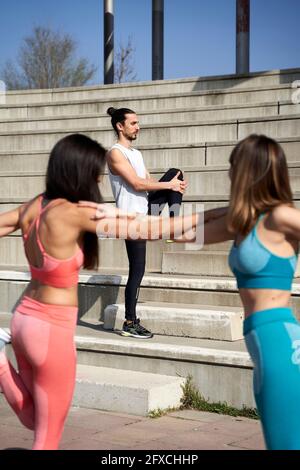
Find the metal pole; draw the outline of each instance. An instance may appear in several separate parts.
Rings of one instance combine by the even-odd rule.
[[[152,80],[160,80],[164,78],[164,14],[164,0],[152,0]]]
[[[249,50],[250,48],[249,43],[250,31],[249,33],[250,17],[250,0],[236,0],[236,74],[242,74],[249,73],[249,59],[250,55]]]
[[[113,0],[104,0],[104,84],[110,84],[114,83],[114,23],[113,4]]]

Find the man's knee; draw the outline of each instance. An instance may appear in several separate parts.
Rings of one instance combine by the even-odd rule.
[[[183,180],[183,174],[181,170],[177,168],[170,168],[167,173],[170,175],[171,179],[175,177],[178,173],[179,172],[180,172],[178,176],[179,179],[182,180]]]

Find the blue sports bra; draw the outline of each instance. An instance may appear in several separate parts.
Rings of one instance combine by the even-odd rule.
[[[237,280],[238,288],[248,288],[290,290],[297,264],[298,255],[294,255],[289,257],[281,257],[272,253],[269,249],[264,246],[259,239],[257,233],[257,227],[258,223],[265,214],[261,214],[258,219],[254,227],[238,246],[234,241],[229,256],[229,265]]]

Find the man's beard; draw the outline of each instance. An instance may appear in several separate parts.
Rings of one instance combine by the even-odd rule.
[[[125,136],[129,141],[133,141],[137,139],[137,134],[133,135],[125,135]]]

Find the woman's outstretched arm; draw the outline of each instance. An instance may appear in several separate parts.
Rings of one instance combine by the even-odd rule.
[[[204,211],[204,223],[206,223],[212,220],[217,219],[226,215],[227,215],[228,210],[228,206],[224,207],[223,207],[207,210]]]
[[[20,207],[17,207],[19,208],[6,212],[0,214],[0,237],[3,237],[8,235],[19,229],[20,215]]]
[[[199,249],[203,245],[219,243],[230,240],[234,240],[234,235],[227,230],[226,215],[219,214],[218,218],[213,218],[204,223],[199,222],[196,233],[195,230],[191,230],[185,233],[181,238],[176,240],[176,242],[187,243],[195,242],[199,245]],[[203,214],[199,214],[200,218],[205,219],[205,213]]]
[[[117,238],[157,240],[160,239],[174,239],[179,242],[196,242],[199,244],[212,244],[234,239],[234,235],[228,231],[226,221],[227,207],[209,211],[202,213],[195,213],[190,215],[171,218],[167,217],[166,218],[153,216],[142,216],[135,214],[128,214],[111,205],[85,202],[78,206],[85,212],[85,226],[90,227],[90,231],[97,231],[99,238]],[[204,224],[205,218],[208,220]]]
[[[277,230],[294,239],[300,241],[300,210],[290,206],[285,205],[281,205],[273,209],[271,218],[270,223],[273,224],[275,230]]]
[[[167,217],[163,218],[164,217],[119,213],[113,206],[110,214],[109,209],[106,204],[99,204],[87,203],[78,205],[78,209],[80,216],[81,229],[92,232],[96,232],[100,238],[115,238],[135,240],[149,240],[170,239],[179,238],[191,230],[196,230],[200,222],[200,216],[196,213],[190,215],[171,218]]]

